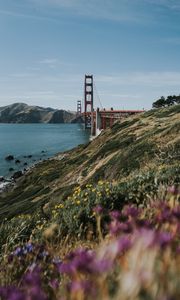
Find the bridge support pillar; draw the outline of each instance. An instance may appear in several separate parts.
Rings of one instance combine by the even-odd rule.
[[[78,100],[77,103],[77,116],[80,116],[82,112],[82,105],[81,100]]]
[[[99,108],[97,108],[96,113],[96,133],[97,135],[100,130],[101,130],[102,126],[101,117]]]
[[[85,75],[84,92],[84,100],[85,118],[85,129],[91,129],[93,126],[93,75]]]

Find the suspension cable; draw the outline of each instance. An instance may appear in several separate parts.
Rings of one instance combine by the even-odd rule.
[[[102,110],[103,108],[103,106],[101,101],[100,98],[97,88],[95,83],[94,81],[94,86],[95,90],[99,103],[101,107]]]

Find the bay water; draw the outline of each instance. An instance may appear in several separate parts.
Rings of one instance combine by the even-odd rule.
[[[82,124],[0,124],[0,176],[3,176],[9,179],[15,171],[31,166],[41,160],[51,157],[57,153],[65,151],[71,149],[76,146],[80,144],[86,144],[89,140],[89,133],[84,130]],[[5,158],[9,155],[13,155],[16,159],[12,161],[6,161]],[[21,162],[19,164],[15,164],[15,160],[19,160]],[[9,171],[10,167],[14,169],[14,171]]]

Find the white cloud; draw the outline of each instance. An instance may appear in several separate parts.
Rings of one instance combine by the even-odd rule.
[[[138,85],[154,87],[173,86],[178,86],[180,81],[180,72],[172,72],[166,71],[168,72],[130,72],[128,73],[126,72],[119,75],[115,75],[109,76],[103,75],[97,76],[96,80],[97,82],[112,85],[127,85],[125,86]]]
[[[150,22],[157,21],[155,13],[160,13],[159,8],[167,9],[176,12],[180,10],[180,5],[179,0],[97,0],[60,0],[28,0],[33,3],[39,7],[44,8],[48,7],[52,9],[56,9],[56,13],[66,10],[76,15],[80,15],[93,18],[103,19],[121,22],[131,22],[142,23],[150,21]],[[148,9],[148,5],[152,5],[149,11]],[[144,11],[146,7],[147,11]]]
[[[144,0],[148,3],[153,4],[157,6],[161,6],[169,9],[174,10],[176,11],[180,9],[180,4],[179,0]]]
[[[40,21],[45,21],[58,22],[60,21],[54,18],[39,15],[24,13],[16,11],[6,10],[0,10],[0,15],[3,15],[13,17],[26,19],[30,19]]]
[[[39,62],[39,63],[44,64],[50,65],[55,64],[59,61],[56,59],[50,59],[46,58],[48,59],[44,59]]]
[[[57,16],[65,10],[75,15],[89,17],[97,19],[103,19],[124,22],[143,22],[143,14],[133,9],[134,3],[138,0],[133,0],[133,2],[129,0],[121,0],[120,2],[115,0],[92,0],[88,1],[84,0],[28,0],[36,6],[42,9],[51,8],[56,14],[53,16]]]

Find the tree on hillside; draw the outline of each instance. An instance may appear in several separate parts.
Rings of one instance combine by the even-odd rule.
[[[153,103],[153,108],[165,107],[166,106],[166,102],[165,97],[162,96],[162,97]]]
[[[152,104],[152,107],[155,108],[165,107],[177,104],[180,104],[180,95],[176,96],[177,95],[171,95],[166,98],[164,97],[163,96]]]

